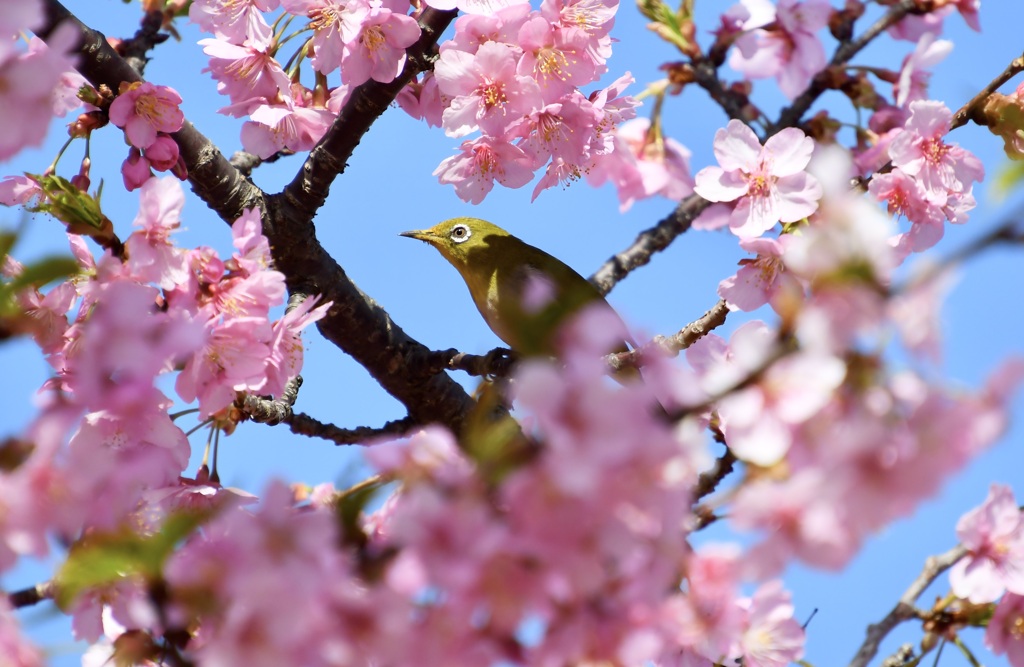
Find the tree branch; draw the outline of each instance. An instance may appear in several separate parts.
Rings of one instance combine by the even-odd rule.
[[[331,424],[324,423],[302,413],[292,413],[289,418],[285,420],[293,433],[332,441],[337,445],[365,444],[370,440],[387,437],[400,437],[417,427],[418,422],[408,417],[387,422],[381,427],[358,427],[350,429],[344,429]]]
[[[437,41],[444,30],[457,15],[457,10],[444,11],[427,8],[418,19],[422,33],[419,40],[407,50],[407,60],[402,72],[393,82],[382,84],[371,80],[357,87],[344,105],[338,117],[316,147],[311,150],[301,169],[280,195],[287,203],[285,207],[303,220],[311,220],[326,199],[333,180],[344,171],[350,158],[361,139],[378,117],[384,113],[400,91],[419,73],[432,67]]]
[[[641,232],[630,247],[608,259],[589,279],[602,294],[607,294],[621,280],[633,270],[650,262],[652,255],[663,250],[677,237],[689,229],[693,220],[711,204],[694,193],[682,200],[670,215],[658,222],[654,227]]]
[[[879,622],[868,627],[865,639],[848,667],[866,667],[876,655],[883,640],[900,623],[915,617],[914,603],[935,579],[968,553],[964,546],[958,545],[942,554],[928,558],[922,571],[904,593],[890,612]]]
[[[830,70],[846,64],[881,33],[907,16],[916,6],[916,0],[901,0],[898,4],[893,5],[888,11],[856,39],[841,42],[835,51],[829,65],[815,75],[807,89],[780,113],[779,119],[769,131],[769,135],[777,133],[780,129],[797,125],[805,114],[821,94],[827,90],[828,84],[832,77]]]
[[[411,418],[422,423],[438,421],[458,433],[473,402],[466,392],[445,373],[431,372],[427,363],[430,351],[403,331],[378,304],[360,290],[317,241],[311,220],[314,210],[293,193],[270,198],[233,168],[213,143],[186,121],[182,129],[173,135],[188,170],[193,191],[229,225],[247,208],[258,206],[264,211],[263,230],[270,241],[276,268],[285,274],[289,291],[320,295],[334,303],[317,326],[323,335],[366,368],[382,387],[406,406]],[[78,69],[95,87],[104,84],[116,91],[122,81],[141,81],[140,75],[115,53],[102,35],[81,23],[58,0],[46,0],[47,24],[38,33],[45,41],[61,21],[72,21],[81,31]],[[382,95],[392,94],[386,85],[367,83],[359,88],[350,103],[355,106],[363,99],[383,99]],[[427,11],[434,23],[417,45],[424,50],[430,39],[437,40],[444,18],[431,10]],[[343,113],[328,133],[334,138],[350,131],[344,124],[355,112]],[[358,116],[359,122],[368,126],[376,116],[368,112]],[[317,155],[322,155],[328,145],[326,136]],[[378,115],[387,107],[374,106]],[[326,190],[315,200],[322,203]],[[360,137],[365,128],[353,130]],[[376,88],[386,89],[384,93],[374,93]]]

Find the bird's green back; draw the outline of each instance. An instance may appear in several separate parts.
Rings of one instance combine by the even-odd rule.
[[[428,229],[402,233],[432,244],[457,269],[463,278],[478,309],[493,332],[512,349],[523,355],[552,355],[556,353],[556,333],[567,320],[585,306],[596,303],[607,304],[604,298],[592,284],[569,266],[542,250],[524,242],[492,223],[474,218],[453,218]],[[618,352],[628,349],[624,341]]]

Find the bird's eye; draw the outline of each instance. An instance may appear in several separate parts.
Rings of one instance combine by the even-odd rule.
[[[460,224],[451,228],[450,237],[455,243],[462,243],[468,240],[471,236],[471,232],[467,225]]]

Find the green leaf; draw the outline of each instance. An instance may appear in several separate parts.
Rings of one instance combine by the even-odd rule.
[[[141,535],[127,528],[116,531],[88,534],[75,544],[55,577],[57,605],[65,611],[83,593],[89,590],[108,587],[127,579],[140,578],[147,582],[158,581],[165,562],[177,545],[209,517],[210,513],[189,511],[172,514],[168,517],[159,531],[150,535]]]
[[[29,210],[46,212],[66,224],[70,233],[91,237],[100,242],[109,241],[114,238],[113,224],[103,213],[97,198],[77,188],[68,180],[56,175],[27,175],[37,181],[44,193],[40,204]]]
[[[990,187],[993,195],[1001,199],[1004,198],[1014,190],[1020,187],[1021,182],[1024,181],[1024,162],[1020,161],[1011,161],[1003,165],[998,171]]]
[[[80,267],[74,258],[67,256],[53,256],[37,261],[25,266],[23,272],[12,279],[9,284],[12,289],[17,290],[29,287],[37,288],[50,283],[65,279],[78,274]]]

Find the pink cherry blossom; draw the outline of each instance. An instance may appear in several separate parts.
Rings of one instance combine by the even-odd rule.
[[[0,160],[6,160],[26,147],[41,144],[54,114],[53,94],[65,73],[73,68],[75,60],[67,55],[73,49],[78,37],[78,29],[67,22],[58,27],[52,36],[48,45],[39,40],[31,42],[29,50],[20,54],[10,48],[0,47],[0,108],[4,108],[4,121],[0,126]],[[25,13],[17,13],[12,18],[16,20],[30,19],[34,12],[28,7]],[[3,42],[10,38],[5,33]]]
[[[289,13],[299,16],[305,16],[310,19],[309,26],[313,29],[311,62],[315,70],[324,74],[329,74],[340,67],[344,53],[345,45],[355,40],[359,33],[361,26],[372,10],[367,0],[281,0],[281,6]]]
[[[124,411],[100,411],[87,414],[69,442],[68,464],[75,473],[69,478],[68,491],[79,502],[76,510],[90,526],[105,529],[114,529],[125,515],[136,510],[145,491],[177,484],[178,477],[189,462],[190,448],[184,432],[171,421],[167,411],[172,403],[155,390],[149,390]]]
[[[787,128],[768,139],[763,148],[752,130],[746,124],[734,119],[726,127],[715,132],[714,148],[720,167],[705,167],[696,176],[695,192],[711,202],[738,202],[730,220],[730,229],[739,237],[758,237],[779,222],[794,222],[810,215],[817,209],[822,190],[816,179],[804,171],[810,160],[814,142],[797,128]]]
[[[229,262],[229,268],[240,271],[242,275],[247,277],[271,268],[272,258],[269,240],[262,233],[262,222],[260,209],[255,207],[243,211],[242,215],[232,224],[232,236],[233,244],[237,251]]]
[[[171,133],[180,130],[185,119],[179,107],[182,101],[180,96],[172,87],[160,86],[147,82],[135,82],[130,84],[123,84],[119,95],[111,104],[109,112],[111,122],[116,126],[124,129],[126,138],[132,146],[142,149],[149,147],[156,139],[158,132]]]
[[[616,0],[543,0],[540,9],[541,15],[553,25],[566,32],[572,41],[583,46],[582,52],[600,74],[606,70],[605,64],[611,53],[612,40],[609,33],[614,24],[614,20],[619,4]]]
[[[186,363],[184,368],[176,379],[175,388],[180,397],[188,402],[198,399],[201,416],[205,418],[232,403],[239,391],[259,390],[266,382],[266,363],[269,356],[270,325],[264,317],[236,317],[222,323],[211,321],[207,326],[206,342]]]
[[[996,655],[1006,655],[1010,667],[1024,667],[1024,634],[1021,630],[1024,625],[1024,596],[1011,593],[1007,593],[998,604],[987,626],[984,639],[985,645]]]
[[[123,162],[120,170],[122,175],[124,187],[130,192],[140,188],[144,184],[154,176],[149,161],[143,156],[141,151],[133,146],[129,148],[129,153],[127,158]]]
[[[370,79],[383,83],[391,82],[401,73],[406,61],[406,48],[416,42],[420,34],[420,29],[415,19],[403,13],[393,12],[384,8],[374,8],[363,21],[358,36],[351,41],[346,43],[341,61],[342,76],[348,86],[356,86]]]
[[[204,31],[215,34],[218,38],[237,45],[247,43],[256,48],[262,48],[270,43],[271,31],[262,14],[276,9],[280,5],[280,0],[194,0],[189,7],[189,19]]]
[[[572,31],[556,29],[543,16],[535,15],[524,23],[519,32],[517,42],[524,50],[517,66],[517,73],[531,78],[539,84],[544,102],[553,102],[581,85],[588,83],[597,77],[594,62],[585,57],[586,41],[578,37],[574,39]]]
[[[786,271],[782,259],[786,246],[792,237],[788,235],[783,235],[777,239],[763,238],[750,238],[740,239],[739,244],[743,249],[757,254],[756,259],[745,259],[740,261],[741,267],[736,274],[719,282],[718,293],[732,310],[752,311],[774,300],[780,294],[799,299],[803,294],[803,287],[798,280]]]
[[[517,3],[502,8],[491,14],[478,14],[468,13],[457,18],[454,24],[455,30],[454,36],[440,45],[441,52],[451,49],[463,51],[472,54],[476,54],[481,45],[487,42],[505,43],[517,50],[516,42],[520,28],[529,17],[533,15],[529,3]]]
[[[913,53],[906,57],[900,70],[898,79],[894,85],[895,105],[903,107],[914,101],[922,100],[927,98],[927,88],[931,73],[927,70],[933,67],[943,60],[952,51],[953,43],[947,40],[938,40],[933,33],[926,33],[919,41]]]
[[[266,52],[248,45],[240,46],[218,39],[203,39],[197,43],[203,47],[204,53],[210,57],[209,66],[203,71],[209,71],[217,82],[217,91],[223,95],[227,95],[233,104],[257,98],[262,98],[269,103],[279,102],[290,96],[291,81],[275,58]]]
[[[269,344],[270,354],[267,360],[267,382],[261,389],[262,393],[277,397],[281,395],[287,382],[299,374],[303,364],[303,344],[300,334],[303,329],[324,317],[331,305],[331,301],[314,308],[320,299],[314,296],[306,298],[299,306],[291,310],[272,325],[272,337]]]
[[[26,0],[22,2],[7,4],[0,13],[0,34],[6,35],[14,35],[24,30],[34,30],[44,23],[45,16],[42,0]],[[13,42],[3,41],[0,47],[0,60],[13,48]]]
[[[26,204],[41,196],[42,191],[37,181],[27,176],[6,176],[0,182],[0,204],[7,206],[13,206]]]
[[[133,224],[142,229],[131,234],[125,242],[128,253],[127,265],[133,276],[144,282],[154,282],[166,289],[170,289],[188,279],[184,251],[171,243],[170,236],[180,225],[180,216],[184,203],[184,194],[178,181],[170,177],[148,179],[141,187],[139,211]]]
[[[941,35],[943,31],[943,25],[946,17],[953,12],[953,8],[950,4],[921,15],[909,14],[887,30],[888,34],[895,39],[917,42],[926,34]]]
[[[300,106],[289,102],[283,105],[259,105],[250,115],[251,121],[244,124],[241,133],[242,144],[245,149],[263,158],[267,158],[282,150],[288,150],[298,152],[310,150],[324,135],[334,119],[334,115],[326,109]]]
[[[558,103],[547,105],[528,114],[515,131],[524,138],[517,144],[540,166],[550,158],[560,158],[571,165],[583,165],[589,160],[591,141],[599,116],[589,101],[577,91],[561,99]]]
[[[950,583],[954,594],[977,604],[993,602],[1006,590],[1024,596],[1024,518],[1014,498],[1012,489],[1006,485],[992,484],[988,497],[982,505],[965,514],[957,523],[957,535],[969,554],[956,563],[950,571]]]
[[[814,76],[826,66],[824,48],[815,33],[827,25],[832,8],[828,0],[779,0],[774,17],[769,18],[762,12],[753,13],[743,27],[749,32],[736,39],[736,48],[729,60],[729,65],[749,78],[776,77],[781,91],[791,100],[804,91]],[[773,28],[762,27],[772,22]]]
[[[505,44],[489,42],[482,45],[475,55],[455,50],[444,51],[435,65],[434,74],[441,92],[453,99],[443,115],[443,123],[448,136],[461,137],[477,129],[493,136],[501,136],[511,122],[543,106],[540,89],[534,80],[516,74],[516,58],[511,48]]]
[[[33,288],[25,289],[17,294],[18,304],[32,321],[31,334],[36,343],[45,354],[57,353],[64,346],[64,336],[68,328],[67,314],[77,296],[72,282],[62,282],[49,290],[45,295]]]
[[[470,15],[492,15],[508,7],[526,3],[521,0],[430,0],[427,5],[436,9],[445,10],[458,9]]]
[[[403,87],[396,97],[396,101],[403,110],[415,119],[424,120],[429,127],[441,127],[444,108],[440,92],[432,71],[424,74],[419,81],[413,81]]]
[[[0,602],[0,653],[12,666],[23,667],[43,667],[44,661],[42,652],[30,643],[21,633],[17,617],[11,607],[6,595]]]
[[[955,144],[947,144],[943,139],[949,130],[952,114],[943,103],[931,101],[916,101],[909,105],[911,114],[902,133],[893,140],[889,147],[889,152],[893,165],[920,181],[925,190],[927,199],[943,207],[951,195],[970,192],[973,181],[983,180],[984,170],[982,163],[972,154]]]
[[[714,545],[700,549],[689,558],[687,570],[688,592],[669,597],[661,613],[667,634],[675,644],[689,649],[712,661],[718,662],[732,651],[743,630],[744,612],[735,603],[740,574],[738,549],[731,545]]]
[[[595,186],[610,180],[617,188],[621,211],[628,210],[635,201],[657,195],[677,201],[693,192],[694,185],[689,169],[690,151],[671,137],[654,137],[650,135],[650,121],[645,118],[637,118],[625,122],[609,135],[614,149],[597,156],[595,164],[588,173],[588,181]]]
[[[794,607],[789,593],[783,589],[781,581],[774,580],[761,585],[751,599],[740,602],[747,612],[747,626],[739,640],[739,649],[744,667],[785,667],[800,660],[804,653],[805,632],[794,618]]]
[[[442,184],[453,184],[457,195],[464,201],[475,204],[480,203],[492,188],[495,181],[509,188],[520,188],[533,178],[532,161],[518,146],[484,136],[472,141],[466,141],[460,146],[461,154],[444,159],[433,173]]]

